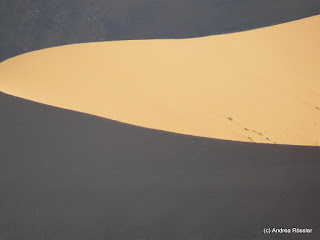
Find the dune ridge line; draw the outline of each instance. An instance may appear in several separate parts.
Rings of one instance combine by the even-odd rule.
[[[320,65],[318,60],[320,53],[320,15],[296,21],[244,32],[198,38],[173,40],[135,40],[77,44],[51,48],[28,53],[12,58],[0,63],[0,91],[41,103],[95,115],[143,127],[197,136],[249,142],[320,146]]]

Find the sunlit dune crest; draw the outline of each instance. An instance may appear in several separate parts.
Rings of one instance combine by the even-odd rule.
[[[153,40],[121,41],[78,44],[52,48],[33,52],[15,57],[0,64],[0,91],[38,102],[91,114],[135,125],[178,133],[222,139],[252,142],[303,145],[320,145],[320,15],[310,18],[265,28],[245,32],[193,39],[173,40]]]

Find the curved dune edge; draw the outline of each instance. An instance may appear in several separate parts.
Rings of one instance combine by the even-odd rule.
[[[91,114],[143,127],[197,136],[240,141],[315,146],[320,145],[320,65],[319,61],[320,51],[320,15],[301,20],[265,28],[244,32],[200,38],[177,40],[143,40],[77,44],[52,48],[33,52],[12,58],[0,64],[0,91],[41,103]]]

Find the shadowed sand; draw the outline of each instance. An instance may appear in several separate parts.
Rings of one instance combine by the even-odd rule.
[[[319,172],[320,147],[255,144],[226,141],[188,136],[141,128],[84,114],[43,105],[0,93],[0,110],[1,114],[0,139],[0,238],[8,240],[51,240],[55,239],[74,240],[235,240],[289,239],[320,240],[319,216],[320,212]],[[263,235],[263,229],[267,226],[293,227],[292,226],[313,228],[313,234],[277,235]]]
[[[0,90],[10,94],[42,103],[96,115],[140,126],[197,136],[244,141],[301,145],[320,145],[320,68],[318,59],[320,54],[320,15],[309,18],[275,26],[251,31],[203,38],[179,40],[157,40],[123,41],[70,45],[33,52],[15,57],[0,64]]]
[[[46,1],[24,0],[1,0],[0,5],[0,61],[31,51],[68,44],[116,40],[189,38],[241,31],[273,25],[315,15],[320,13],[320,0],[314,0],[205,0],[91,0],[54,0]]]

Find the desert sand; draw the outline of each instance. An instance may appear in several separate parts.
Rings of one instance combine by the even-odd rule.
[[[235,239],[239,240],[258,239],[265,239],[262,229],[271,223],[277,226],[306,226],[314,228],[312,235],[293,235],[293,239],[313,240],[320,239],[319,224],[320,207],[315,207],[320,203],[319,147],[253,144],[194,137],[141,128],[94,116],[66,110],[32,102],[0,93],[0,110],[1,114],[0,135],[0,187],[1,197],[0,232],[5,239],[42,240],[64,239],[73,240],[131,240],[135,239],[182,240]]]
[[[77,44],[46,49],[21,55],[0,63],[0,91],[41,103],[95,115],[143,127],[197,136],[251,142],[302,145],[320,145],[320,31],[320,15],[296,21],[251,31],[192,39],[168,40],[143,40]]]

